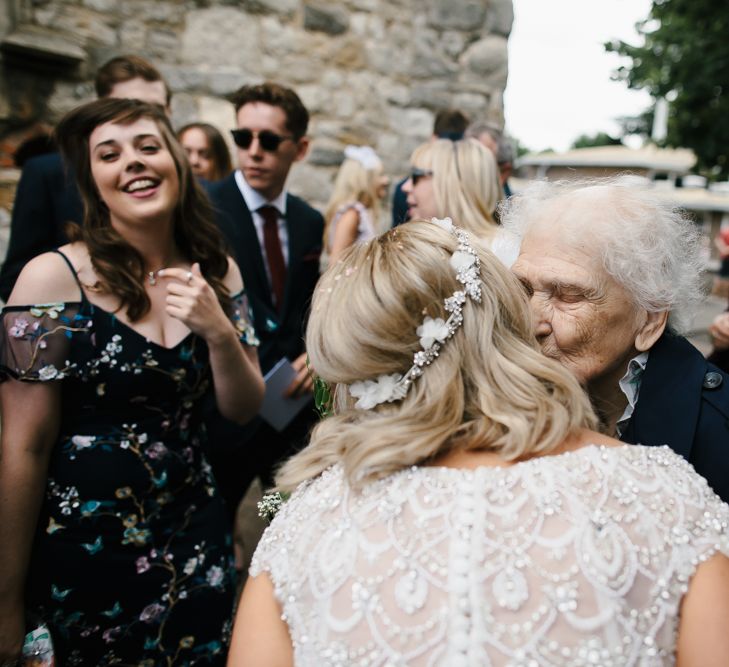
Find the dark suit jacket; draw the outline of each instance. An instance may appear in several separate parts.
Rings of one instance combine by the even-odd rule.
[[[646,369],[642,377],[638,402],[622,439],[626,442],[647,445],[667,445],[688,460],[725,502],[729,502],[729,376],[707,361],[686,339],[665,333],[651,349]]]
[[[407,222],[409,218],[408,213],[407,195],[405,193],[402,188],[407,179],[407,177],[397,183],[394,189],[392,211],[392,227],[394,227]]]
[[[217,223],[228,241],[230,249],[240,268],[253,313],[254,323],[260,341],[259,356],[264,374],[283,357],[293,360],[304,351],[304,332],[306,316],[319,274],[319,258],[322,243],[323,217],[300,198],[288,195],[286,203],[286,221],[289,244],[287,276],[281,313],[277,313],[273,305],[270,286],[263,261],[263,253],[250,212],[233,175],[221,181],[208,185],[208,192],[216,212]],[[212,410],[206,420],[210,437],[208,454],[221,491],[232,513],[254,477],[261,476],[265,485],[270,484],[273,469],[283,459],[289,456],[305,444],[309,430],[317,418],[313,408],[304,409],[283,432],[278,433],[259,418],[242,427],[225,420]]]
[[[304,351],[303,337],[306,313],[319,275],[319,257],[322,245],[323,221],[321,214],[297,197],[288,194],[286,204],[286,224],[288,233],[289,253],[284,299],[280,313],[276,312],[273,304],[270,285],[265,270],[263,255],[251,214],[232,173],[227,179],[209,185],[208,192],[216,212],[218,225],[223,232],[240,269],[253,312],[256,331],[261,342],[259,356],[264,374],[283,356],[292,361]]]
[[[80,196],[72,174],[65,168],[59,153],[52,153],[31,159],[24,166],[17,190],[12,214],[9,247],[0,274],[0,296],[6,301],[13,288],[19,274],[26,263],[35,256],[59,247],[68,241],[63,227],[70,221],[81,224],[83,212]]]

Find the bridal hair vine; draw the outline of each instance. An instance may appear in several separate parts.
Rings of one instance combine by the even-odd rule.
[[[456,278],[464,286],[444,300],[444,309],[451,314],[447,319],[426,317],[416,330],[422,348],[414,354],[412,366],[403,374],[380,375],[377,379],[353,382],[349,388],[349,394],[358,399],[355,405],[358,409],[368,410],[381,403],[398,401],[403,399],[414,379],[422,375],[424,368],[432,363],[439,355],[439,351],[444,343],[453,336],[463,322],[462,308],[468,297],[480,303],[481,297],[480,261],[476,252],[471,245],[466,231],[453,225],[450,218],[441,219],[433,218],[432,222],[454,235],[458,241],[458,247],[448,261],[456,273]]]
[[[374,149],[369,146],[363,146],[347,145],[344,150],[344,154],[345,158],[354,160],[358,162],[367,170],[372,170],[380,168],[382,163]]]

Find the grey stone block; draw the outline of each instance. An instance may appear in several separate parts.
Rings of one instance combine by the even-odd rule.
[[[346,32],[349,26],[349,20],[348,15],[344,10],[339,7],[328,4],[320,3],[322,4],[306,4],[304,7],[304,29],[311,31],[317,31],[332,35],[338,35]]]

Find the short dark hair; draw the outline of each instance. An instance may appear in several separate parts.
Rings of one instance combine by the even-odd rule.
[[[214,166],[214,174],[212,180],[219,180],[228,176],[232,171],[232,164],[229,151],[224,139],[220,132],[212,125],[202,122],[194,122],[186,125],[178,130],[177,135],[180,142],[182,142],[184,133],[191,129],[199,129],[205,136],[207,140],[210,156]]]
[[[469,119],[464,113],[456,109],[442,109],[436,113],[434,121],[433,133],[436,137],[445,139],[458,140],[462,139],[469,124]]]
[[[108,97],[116,84],[138,78],[151,82],[161,81],[164,85],[166,94],[166,102],[169,106],[172,94],[168,85],[157,68],[143,58],[133,55],[126,55],[113,58],[100,67],[96,74],[95,85],[97,97],[102,98]]]
[[[297,94],[291,89],[273,82],[265,82],[257,85],[245,85],[232,94],[229,99],[234,104],[236,113],[246,104],[258,102],[281,108],[286,116],[286,128],[298,140],[306,134],[309,120],[309,115],[308,111]]]

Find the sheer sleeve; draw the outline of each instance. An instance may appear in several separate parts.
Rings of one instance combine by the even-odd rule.
[[[88,315],[81,313],[81,303],[59,303],[7,306],[0,312],[2,323],[0,330],[0,382],[11,378],[27,381],[43,381],[60,380],[78,372],[79,368],[71,353],[71,346],[83,342],[90,343],[92,333],[92,323]]]
[[[248,298],[244,289],[236,295],[232,297],[232,312],[231,319],[238,332],[241,343],[250,346],[259,346],[260,343],[257,337],[253,324],[253,317]]]

